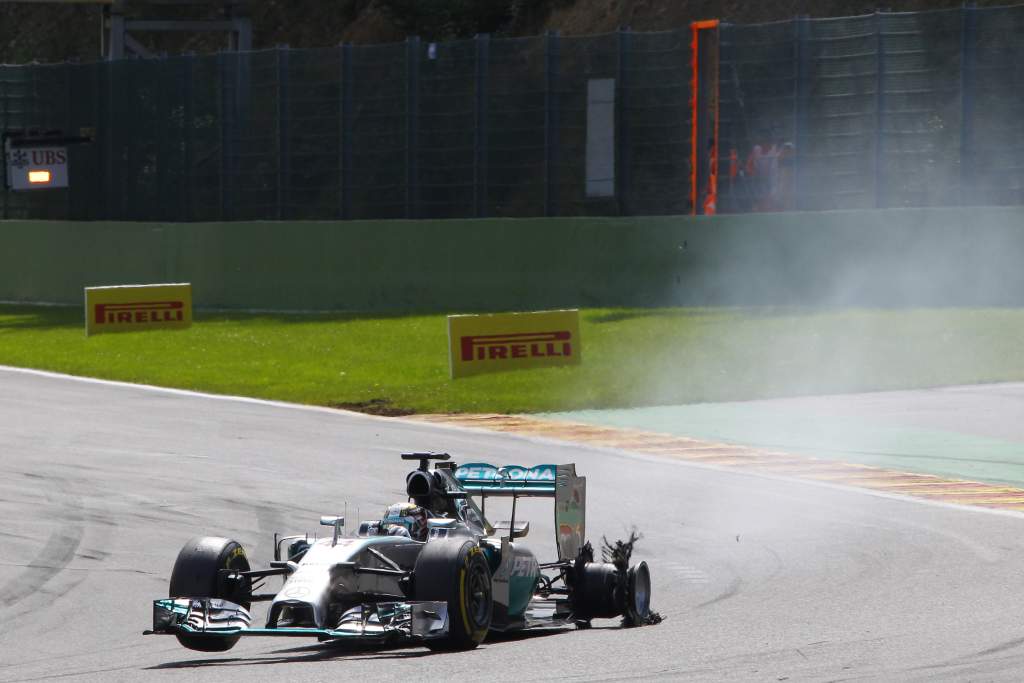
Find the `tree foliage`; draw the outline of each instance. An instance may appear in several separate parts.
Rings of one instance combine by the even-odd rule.
[[[379,0],[379,6],[402,31],[409,35],[416,35],[429,40],[440,40],[469,37],[484,33],[501,33],[515,24],[521,17],[539,9],[549,10],[552,5],[564,4],[564,0],[553,2],[549,0]]]

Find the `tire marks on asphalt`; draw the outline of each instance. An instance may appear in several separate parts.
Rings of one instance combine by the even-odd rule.
[[[285,535],[285,520],[281,510],[276,506],[265,504],[253,504],[256,517],[258,530],[258,538],[248,551],[250,555],[250,559],[257,558],[268,561],[273,559],[274,554],[273,541],[275,533]]]
[[[669,561],[659,564],[659,571],[663,571],[670,575],[674,576],[677,580],[683,583],[697,585],[711,584],[711,579],[708,573],[698,567]]]
[[[28,479],[39,479],[46,488],[47,497],[56,510],[52,517],[59,524],[50,534],[40,550],[21,572],[0,586],[0,607],[9,608],[33,595],[62,572],[73,559],[84,536],[84,508],[81,497],[63,480],[54,478],[44,479],[36,475],[28,475]]]

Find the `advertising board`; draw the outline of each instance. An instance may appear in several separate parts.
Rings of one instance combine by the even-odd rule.
[[[581,359],[578,309],[521,313],[466,315],[452,315],[448,317],[449,350],[451,377],[455,378],[490,372],[578,364]]]
[[[192,298],[191,285],[187,283],[110,286],[85,288],[85,315],[87,336],[108,332],[134,331],[152,329],[178,329],[190,327],[192,320]]]

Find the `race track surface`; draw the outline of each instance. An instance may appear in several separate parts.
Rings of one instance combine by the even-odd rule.
[[[50,679],[107,681],[466,680],[483,675],[489,680],[1019,680],[1024,677],[1024,516],[1012,513],[974,512],[802,482],[699,467],[688,463],[610,450],[433,425],[37,375],[0,370],[0,682]],[[361,653],[293,639],[252,639],[219,656],[185,651],[170,637],[140,635],[150,624],[152,599],[166,595],[168,575],[179,547],[194,534],[226,535],[242,541],[256,566],[270,559],[273,532],[315,531],[318,515],[343,512],[371,519],[390,502],[401,500],[407,466],[396,455],[408,449],[449,451],[458,461],[481,460],[526,464],[573,461],[588,478],[588,532],[592,539],[622,537],[634,523],[644,534],[636,555],[652,565],[655,608],[667,618],[661,625],[623,631],[611,620],[591,629],[491,640],[473,652],[435,655],[419,647]],[[529,507],[530,543],[545,558],[552,548],[551,509],[539,503]]]

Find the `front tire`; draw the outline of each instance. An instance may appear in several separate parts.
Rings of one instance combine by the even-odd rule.
[[[426,646],[433,650],[463,650],[476,648],[484,639],[490,627],[493,605],[490,570],[482,549],[470,540],[436,540],[427,544],[419,554],[415,567],[415,595],[417,600],[447,601],[449,630],[447,637],[426,641]]]
[[[247,580],[240,585],[230,585],[221,578],[220,569],[248,571],[250,567],[242,546],[234,540],[216,537],[196,537],[189,540],[178,554],[170,578],[169,597],[174,598],[188,597],[193,598],[208,597],[228,600],[246,608],[250,608],[251,586]],[[222,652],[231,649],[239,639],[239,635],[179,634],[175,634],[180,644],[189,649],[206,652]]]

